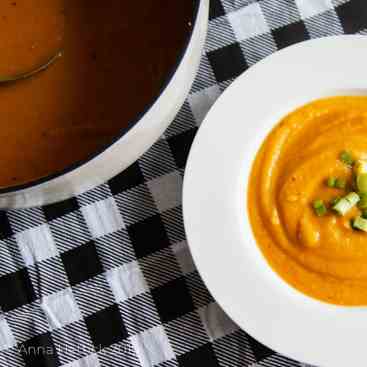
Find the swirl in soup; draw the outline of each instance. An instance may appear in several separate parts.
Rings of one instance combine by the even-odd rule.
[[[367,110],[367,96],[346,96],[318,100],[304,106],[289,114],[273,129],[265,140],[255,159],[250,177],[248,197],[248,211],[253,231],[258,244],[264,256],[273,269],[286,281],[300,291],[319,300],[340,305],[367,305],[367,299]]]

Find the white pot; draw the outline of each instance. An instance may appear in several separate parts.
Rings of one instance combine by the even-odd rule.
[[[176,70],[168,83],[154,103],[130,129],[125,132],[122,136],[106,149],[91,159],[76,167],[71,167],[64,172],[53,177],[47,177],[36,182],[13,188],[0,190],[0,208],[21,208],[48,204],[66,199],[79,194],[105,182],[125,169],[139,158],[144,152],[148,150],[161,135],[171,122],[181,107],[188,93],[197,72],[205,40],[208,22],[209,0],[197,0],[197,10],[193,25],[191,37]]]

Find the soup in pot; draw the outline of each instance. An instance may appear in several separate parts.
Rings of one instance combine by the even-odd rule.
[[[4,0],[0,2],[0,77],[25,72],[41,64],[60,51],[62,55],[46,70],[28,79],[6,84],[0,84],[0,106],[2,125],[0,132],[2,163],[0,178],[0,187],[7,187],[28,182],[60,171],[72,164],[86,159],[108,144],[146,109],[157,96],[177,62],[190,32],[194,6],[192,1],[146,0],[142,2],[113,0],[107,2],[95,0]]]

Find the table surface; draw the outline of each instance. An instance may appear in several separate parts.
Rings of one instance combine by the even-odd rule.
[[[107,366],[211,367],[278,366],[286,367],[303,365],[276,353],[260,344],[235,325],[212,299],[194,265],[187,246],[182,220],[181,192],[186,159],[195,133],[210,107],[227,86],[241,73],[263,58],[281,48],[310,38],[347,33],[364,33],[367,26],[367,3],[361,0],[211,0],[209,32],[198,75],[183,107],[163,136],[141,159],[125,171],[105,184],[70,200],[44,207],[0,212],[0,313],[0,365],[4,367],[27,366],[55,366],[84,367]]]

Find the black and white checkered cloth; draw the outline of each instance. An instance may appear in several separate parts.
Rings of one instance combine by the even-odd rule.
[[[278,49],[309,38],[346,33],[363,33],[367,25],[367,0],[211,0],[209,33],[199,72],[190,94],[179,114],[163,136],[142,158],[123,173],[103,185],[73,199],[46,207],[0,212],[0,367],[35,366],[64,366],[74,367],[123,366],[196,367],[297,366],[301,365],[262,346],[231,322],[208,293],[192,261],[186,242],[182,221],[181,192],[185,163],[195,132],[211,105],[226,87],[247,68]]]

